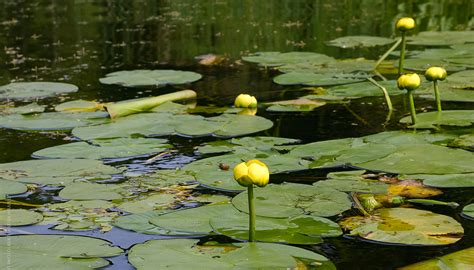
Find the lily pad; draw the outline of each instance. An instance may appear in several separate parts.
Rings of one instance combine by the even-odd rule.
[[[405,176],[405,178],[410,178],[415,179],[422,180],[425,185],[434,187],[443,188],[455,188],[470,187],[474,187],[474,173],[463,173],[461,174],[442,174],[438,175],[430,174],[418,174]]]
[[[341,235],[342,233],[337,223],[325,218],[306,215],[302,215],[290,218],[280,218],[258,217],[256,220],[256,240],[266,242],[297,244],[317,244],[322,242],[322,237],[336,237]],[[248,240],[249,227],[248,215],[237,211],[233,212],[227,211],[216,217],[211,218],[210,222],[211,226],[216,233],[225,235],[232,238],[240,240]]]
[[[195,180],[194,177],[188,174],[183,170],[158,170],[152,173],[132,176],[125,173],[126,176],[128,176],[128,181],[123,184],[127,185],[136,186],[152,190],[156,190],[158,188],[164,188],[169,187],[174,185],[195,184]]]
[[[316,101],[304,98],[299,98],[297,99],[291,100],[279,101],[267,103],[264,105],[269,105],[266,110],[268,111],[279,112],[306,112],[311,111],[319,107],[326,105],[326,102],[320,101]]]
[[[51,147],[37,151],[32,154],[33,157],[42,158],[67,158],[90,159],[121,158],[148,155],[162,152],[171,147],[171,145],[167,144],[165,139],[137,138],[119,138],[115,139],[94,140],[89,143],[87,142],[77,142]]]
[[[374,36],[347,36],[341,37],[327,42],[327,45],[336,47],[345,48],[368,47],[382,46],[394,43],[395,41],[394,39]]]
[[[199,245],[197,240],[189,239],[172,239],[170,240],[151,240],[144,243],[133,246],[129,253],[128,257],[131,264],[138,270],[157,268],[162,269],[166,268],[175,269],[193,269],[197,270],[218,269],[224,270],[231,269],[296,269],[300,264],[300,259],[310,265],[318,265],[318,269],[329,270],[333,270],[337,268],[325,257],[316,253],[300,248],[284,245],[264,243],[241,243],[222,245],[214,243]]]
[[[329,62],[336,61],[332,57],[322,54],[310,52],[289,52],[285,53],[275,52],[259,52],[250,56],[242,57],[243,60],[248,62],[257,63],[261,66],[270,67],[274,67],[283,65],[287,64],[291,64],[305,62],[309,62],[315,64],[322,65]]]
[[[26,105],[17,107],[7,107],[4,109],[0,111],[0,114],[19,114],[26,115],[31,114],[40,113],[44,112],[46,106],[44,105],[40,105],[36,103],[31,103]]]
[[[128,71],[119,71],[107,74],[105,78],[100,78],[99,81],[103,84],[110,84],[123,86],[128,87],[155,87],[165,85],[187,84],[201,79],[201,75],[197,73],[188,71],[172,70],[132,70]]]
[[[48,112],[46,113],[21,115],[16,114],[0,116],[0,127],[10,129],[30,131],[67,131],[76,127],[100,124],[109,121],[107,112],[90,112],[78,113],[56,112]]]
[[[135,231],[135,232],[154,235],[154,234],[163,235],[167,233],[167,231],[160,228],[150,223],[149,220],[155,217],[157,217],[167,212],[163,211],[151,211],[148,212],[133,214],[119,217],[114,220],[112,224],[117,227],[127,230]]]
[[[55,111],[62,112],[62,111],[73,112],[94,112],[102,109],[103,105],[99,103],[93,101],[79,100],[75,100],[71,101],[65,102],[55,106]]]
[[[61,185],[65,185],[72,182],[77,179],[82,179],[92,177],[100,177],[106,175],[116,174],[121,172],[121,170],[102,164],[102,162],[95,160],[61,159],[53,160],[31,160],[0,164],[0,177],[9,180],[14,180],[22,182],[44,184]]]
[[[461,64],[449,63],[443,60],[439,59],[412,58],[408,59],[406,59],[404,63],[404,69],[409,70],[421,72],[423,72],[429,68],[432,67],[442,67],[448,72],[456,72],[461,71],[466,69],[464,65]],[[398,67],[399,62],[395,62],[394,67]]]
[[[117,208],[118,208],[126,212],[133,213],[141,213],[148,212],[153,210],[169,208],[177,200],[173,194],[161,193],[160,194],[156,194],[142,198],[135,198],[134,200],[125,202],[118,205]]]
[[[385,208],[374,211],[373,216],[365,217],[350,217],[339,223],[342,227],[350,231],[351,235],[361,237],[368,240],[384,243],[406,245],[446,245],[454,243],[460,240],[464,231],[461,225],[451,217],[433,213],[428,211],[408,208]]]
[[[437,126],[471,126],[474,122],[474,110],[444,110],[440,113],[436,111],[424,113],[417,114],[417,121],[416,125],[409,126],[415,128],[437,128]],[[411,123],[411,119],[409,115],[400,120],[401,123],[407,124]]]
[[[116,185],[97,184],[93,183],[81,182],[70,184],[60,191],[59,196],[65,199],[74,200],[114,200],[124,198],[120,193],[120,187]]]
[[[27,187],[25,184],[13,181],[2,179],[0,177],[0,200],[4,200],[8,195],[11,195],[23,193],[27,191]]]
[[[255,189],[256,211],[256,215],[264,217],[272,217],[277,218],[292,217],[304,214],[327,217],[337,215],[351,208],[352,204],[346,193],[330,188],[323,188],[301,184],[286,183],[279,185],[270,185],[261,189],[259,188]],[[243,192],[233,198],[232,203],[239,211],[248,212],[247,192]]]
[[[21,226],[28,225],[40,222],[42,219],[43,221],[43,216],[39,213],[22,209],[7,209],[5,210],[0,210],[0,226]]]
[[[474,248],[471,247],[445,255],[436,257],[428,260],[409,265],[404,267],[398,268],[400,270],[418,270],[422,269],[437,270],[451,270],[470,269],[474,267]]]
[[[461,90],[457,89],[440,87],[441,95],[440,93],[440,98],[442,101],[459,102],[474,102],[474,90]],[[433,92],[429,93],[423,94],[420,97],[428,99],[435,100],[435,97]]]
[[[447,78],[447,82],[448,86],[452,88],[463,89],[474,89],[474,70],[465,70],[467,71],[462,71],[452,74]]]
[[[465,134],[467,135],[462,135],[458,138],[453,141],[448,145],[451,147],[460,148],[471,151],[474,151],[474,134]]]
[[[474,219],[474,204],[470,204],[466,206],[463,209],[462,214],[472,219]]]
[[[277,76],[273,79],[274,83],[282,85],[296,85],[319,86],[331,86],[336,85],[349,84],[363,81],[367,78],[365,76],[346,74],[323,74],[304,72],[291,72],[283,74]]]
[[[54,96],[60,94],[70,93],[78,91],[78,87],[74,85],[65,83],[49,82],[15,82],[7,85],[0,86],[0,99],[27,100],[36,99]]]
[[[231,137],[244,135],[259,132],[271,128],[273,124],[270,120],[257,116],[236,115],[226,114],[217,117],[205,118],[201,116],[193,115],[175,115],[167,113],[143,113],[120,118],[108,124],[73,129],[73,134],[78,137],[85,140],[103,138],[108,138],[129,137],[138,135],[145,136],[162,136],[177,133],[184,136],[212,136]]]
[[[81,269],[100,268],[108,265],[109,262],[101,257],[107,257],[116,256],[122,253],[122,249],[112,246],[109,242],[99,239],[81,236],[59,235],[15,235],[17,236],[0,237],[0,261],[4,262],[5,268],[18,269],[37,269],[41,270],[52,269]]]
[[[357,171],[349,173],[330,173],[327,180],[319,180],[312,185],[321,188],[332,188],[344,192],[351,192],[374,193],[387,193],[388,189],[388,185],[377,180],[367,179],[363,178],[362,175],[365,171]]]
[[[441,31],[437,32],[433,31],[428,31],[424,32],[417,33],[419,34],[408,38],[408,44],[414,45],[431,46],[445,46],[459,44],[470,43],[474,42],[474,31]]]

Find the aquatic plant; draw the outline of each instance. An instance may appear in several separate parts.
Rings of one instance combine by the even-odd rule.
[[[405,55],[406,45],[406,32],[414,28],[415,26],[415,22],[413,18],[408,17],[404,17],[400,19],[399,19],[396,24],[396,29],[401,32],[402,36],[402,40],[401,44],[402,44],[399,61],[398,73],[399,77],[403,72],[403,68]]]
[[[441,112],[442,110],[440,96],[438,84],[438,80],[442,81],[446,79],[447,75],[447,73],[445,69],[441,67],[431,67],[425,71],[425,77],[428,81],[432,81],[435,94],[436,103],[438,112]]]
[[[403,89],[407,90],[408,97],[410,106],[411,117],[412,123],[414,126],[416,123],[416,112],[414,103],[413,92],[415,89],[419,88],[420,84],[421,84],[421,80],[418,74],[414,73],[409,74],[401,75],[397,81],[397,85],[399,89],[403,90]]]

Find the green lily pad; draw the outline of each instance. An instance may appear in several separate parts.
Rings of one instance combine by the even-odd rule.
[[[361,176],[366,171],[357,171],[353,172],[331,173],[327,175],[328,179],[315,182],[313,185],[320,188],[332,188],[344,192],[348,192],[375,193],[379,193],[386,194],[388,191],[388,185],[377,180],[366,179]]]
[[[149,220],[153,218],[157,217],[167,212],[163,211],[150,211],[148,212],[140,213],[123,216],[118,217],[113,221],[112,225],[127,230],[134,231],[140,233],[153,235],[157,234],[162,236],[168,232],[150,223]]]
[[[474,172],[474,167],[472,166],[474,159],[474,153],[459,149],[451,149],[446,147],[428,144],[410,145],[399,147],[399,149],[388,156],[367,162],[353,164],[359,167],[370,170],[376,170],[401,174],[450,174]]]
[[[23,106],[15,107],[7,107],[0,111],[0,114],[19,114],[24,115],[40,113],[44,112],[44,111],[46,107],[45,105],[40,105],[34,102]]]
[[[336,237],[341,235],[342,233],[338,225],[332,221],[328,219],[320,217],[305,215],[301,215],[291,218],[281,218],[259,217],[256,220],[256,240],[266,242],[297,244],[317,244],[322,242],[322,237]],[[216,217],[211,218],[210,222],[211,226],[216,233],[225,235],[232,238],[240,240],[248,240],[249,227],[249,215],[236,211],[227,211]]]
[[[0,237],[0,261],[4,262],[5,268],[18,269],[36,269],[40,270],[53,269],[81,269],[100,268],[108,265],[110,263],[101,257],[107,257],[116,256],[122,253],[122,249],[112,246],[109,242],[99,239],[81,236],[61,235],[15,235],[17,236]]]
[[[114,139],[94,140],[89,143],[87,142],[77,142],[51,147],[40,150],[33,153],[32,156],[42,158],[69,158],[90,159],[121,158],[137,156],[148,155],[165,151],[171,147],[164,139],[138,138],[118,138]]]
[[[328,97],[339,97],[343,99],[354,99],[366,97],[376,96],[382,96],[384,95],[381,89],[369,82],[362,82],[358,83],[337,86],[326,89],[323,95],[309,95],[302,98],[315,99],[328,99]],[[382,81],[377,82],[386,89],[390,96],[396,95],[400,95],[405,93],[404,91],[400,91],[396,85],[396,81]]]
[[[462,135],[458,138],[452,141],[449,145],[449,147],[461,148],[466,150],[473,151],[474,151],[474,134],[465,134],[467,135]]]
[[[336,85],[349,84],[363,81],[367,78],[365,76],[346,74],[323,74],[304,72],[291,72],[283,74],[277,76],[273,79],[274,83],[282,85],[296,85],[319,86],[331,86]]]
[[[107,74],[105,78],[100,78],[99,81],[103,84],[107,84],[118,85],[128,87],[155,87],[165,85],[187,84],[201,79],[201,75],[197,73],[188,71],[172,70],[132,70],[128,71],[119,71]]]
[[[102,162],[95,160],[61,159],[55,159],[53,160],[31,160],[0,164],[0,177],[9,180],[14,180],[22,182],[44,184],[61,185],[65,185],[72,182],[77,179],[81,179],[93,177],[102,177],[106,175],[116,174],[121,172],[121,170],[102,164]]]
[[[13,181],[2,179],[0,177],[0,200],[4,200],[8,195],[20,194],[23,193],[27,191],[27,187],[25,184]]]
[[[62,111],[73,112],[94,112],[101,109],[101,105],[98,103],[93,101],[79,100],[72,100],[74,101],[70,101],[59,104],[55,106],[55,111],[62,112]]]
[[[412,58],[404,60],[404,69],[409,70],[415,71],[422,72],[426,71],[428,68],[433,67],[443,67],[448,73],[461,71],[466,69],[464,65],[461,64],[449,63],[446,61],[439,59]],[[395,62],[394,67],[398,67],[399,62]]]
[[[177,133],[186,136],[208,136],[212,135],[217,136],[228,137],[239,136],[259,132],[271,128],[273,124],[270,120],[257,116],[236,115],[226,114],[216,117],[206,118],[196,115],[175,115],[167,113],[141,113],[117,119],[113,122],[102,125],[79,128],[73,129],[73,135],[85,140],[103,138],[108,138],[129,137],[138,135],[145,136],[162,136]]]
[[[294,147],[289,153],[290,156],[300,157],[311,160],[327,159],[328,158],[332,161],[334,157],[338,155],[340,151],[350,148],[357,143],[355,138],[345,138],[343,139],[329,140],[310,143]]]
[[[474,219],[474,204],[468,204],[470,205],[466,205],[463,209],[462,214],[472,219]]]
[[[425,185],[430,186],[442,188],[455,188],[470,187],[474,187],[474,173],[465,173],[461,174],[442,174],[438,175],[432,174],[422,174],[408,175],[404,178],[410,178],[415,179],[422,180]]]
[[[351,208],[352,204],[346,193],[330,188],[323,188],[301,184],[287,183],[279,185],[270,185],[264,188],[259,188],[255,189],[256,213],[257,216],[278,218],[288,217],[292,217],[304,214],[327,217],[337,215]],[[232,203],[239,211],[248,212],[247,192],[242,192],[233,198]]]
[[[21,115],[16,114],[0,116],[0,127],[10,129],[30,131],[67,131],[76,127],[100,124],[109,121],[107,112],[90,112],[78,113],[56,112],[48,112],[46,113]]]
[[[452,74],[447,77],[447,82],[448,86],[452,88],[463,89],[474,89],[474,70],[465,70],[467,71],[462,71]]]
[[[457,89],[440,87],[440,98],[442,101],[459,102],[474,102],[474,91],[472,90],[461,90]],[[433,91],[432,93],[429,93],[420,95],[420,97],[428,99],[435,100],[435,96]]]
[[[345,48],[368,47],[382,46],[394,43],[396,40],[388,38],[373,36],[346,36],[342,37],[327,42],[327,45],[336,47]]]
[[[316,253],[303,249],[295,247],[283,245],[266,243],[241,243],[222,245],[214,243],[208,243],[203,245],[199,245],[197,240],[189,239],[173,239],[169,240],[151,240],[144,243],[133,246],[128,255],[129,261],[137,270],[157,268],[162,269],[166,268],[173,269],[193,269],[197,270],[218,269],[222,270],[233,269],[296,269],[299,265],[298,261],[303,261],[309,265],[318,265],[318,269],[329,270],[333,270],[337,268],[325,257]]]
[[[474,42],[474,31],[441,31],[437,32],[433,31],[428,31],[424,32],[417,33],[419,35],[408,37],[408,44],[414,45],[429,46],[445,46],[459,44],[470,43]]]
[[[349,230],[351,235],[360,237],[369,240],[384,243],[407,245],[446,245],[454,243],[460,240],[464,231],[461,225],[451,217],[433,213],[428,211],[408,208],[384,208],[374,211],[373,216],[365,217],[351,217],[340,222],[341,226]]]
[[[291,100],[279,101],[267,103],[264,105],[269,105],[266,109],[267,111],[280,112],[305,112],[312,111],[317,108],[326,105],[326,102],[320,101],[316,101],[304,98],[299,98],[297,99]]]
[[[268,150],[275,146],[279,146],[289,144],[294,144],[300,142],[300,140],[296,139],[278,137],[256,136],[254,137],[249,137],[235,138],[231,139],[231,143],[246,147],[254,147],[257,149],[264,151],[264,150]]]
[[[43,220],[43,216],[39,213],[22,209],[7,209],[5,210],[0,210],[0,226],[22,226],[37,223]]]
[[[206,235],[213,231],[209,223],[209,220],[214,217],[223,217],[224,213],[230,212],[233,213],[239,212],[230,204],[224,203],[226,204],[215,204],[182,210],[180,210],[149,218],[148,222],[161,229],[161,234],[168,235]]]
[[[158,170],[150,174],[132,175],[124,174],[128,177],[128,181],[123,184],[137,187],[137,186],[151,190],[155,190],[158,188],[163,188],[170,187],[174,185],[183,185],[191,183],[195,183],[194,177],[188,174],[183,170],[173,170]]]
[[[437,128],[437,126],[471,126],[474,122],[474,110],[443,110],[440,114],[436,111],[424,113],[417,114],[417,121],[416,125],[409,126],[412,128]],[[408,116],[401,119],[400,122],[406,124],[411,123],[411,118],[412,117]]]
[[[78,91],[78,87],[74,85],[65,83],[49,82],[16,82],[1,86],[0,87],[0,99],[27,100],[49,97],[61,94],[69,93]]]
[[[116,185],[97,184],[93,183],[81,182],[76,183],[72,183],[68,185],[60,191],[59,196],[65,199],[74,200],[114,200],[124,198],[120,193],[120,187]]]
[[[289,52],[285,53],[275,52],[259,52],[250,56],[242,57],[242,60],[253,63],[257,63],[261,66],[270,67],[274,67],[283,65],[288,64],[292,64],[296,63],[307,62],[314,64],[322,65],[329,62],[336,61],[332,57],[322,54],[310,52]]]
[[[118,205],[117,207],[123,211],[131,213],[141,213],[148,212],[153,210],[169,208],[173,204],[177,201],[175,195],[171,194],[163,193],[159,193],[161,194],[156,194],[142,198],[135,198],[134,200],[125,202]]]
[[[404,270],[419,270],[423,269],[436,270],[449,270],[472,269],[474,266],[474,248],[471,247],[445,255],[436,257],[431,259],[406,266],[397,269]]]

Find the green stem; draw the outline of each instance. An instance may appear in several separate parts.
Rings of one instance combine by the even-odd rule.
[[[403,68],[404,66],[405,53],[406,43],[406,33],[404,30],[402,33],[402,45],[400,55],[398,71],[398,76],[401,76],[404,70]]]
[[[411,117],[412,121],[412,125],[415,125],[416,123],[416,113],[414,101],[413,95],[412,91],[408,91],[408,96],[410,107]]]
[[[372,78],[369,77],[368,80],[373,84],[376,86],[382,91],[386,101],[389,111],[393,111],[393,107],[390,96],[389,96],[388,92],[385,87],[384,87],[378,83]]]
[[[382,55],[376,63],[374,69],[375,71],[379,65],[388,57],[390,53],[394,51],[400,44],[402,40],[400,39],[398,39],[394,45],[383,55]]]
[[[440,95],[439,91],[438,82],[439,81],[435,80],[433,82],[435,95],[437,108],[437,111],[440,112],[442,111]]]
[[[248,187],[248,195],[249,215],[249,240],[250,242],[254,242],[255,240],[255,228],[256,214],[255,209],[254,198],[253,185],[252,185]]]

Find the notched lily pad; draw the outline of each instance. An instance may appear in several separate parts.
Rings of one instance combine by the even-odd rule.
[[[131,70],[129,71],[119,71],[107,74],[105,78],[100,78],[99,81],[103,84],[110,84],[123,86],[128,87],[156,87],[169,84],[173,85],[178,84],[185,84],[193,82],[199,80],[202,76],[197,73],[188,71],[172,70]]]
[[[29,100],[43,98],[57,95],[62,94],[74,92],[78,91],[78,87],[74,85],[65,83],[49,82],[15,82],[7,85],[0,86],[0,100],[4,99],[23,100]]]
[[[454,243],[461,239],[464,231],[461,225],[451,217],[437,214],[428,211],[406,208],[384,208],[375,211],[373,216],[365,217],[349,217],[340,222],[341,226],[350,231],[351,235],[360,237],[369,240],[384,243],[406,245],[446,245]]]

